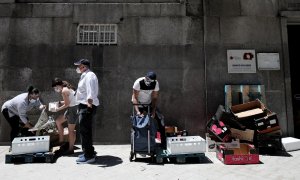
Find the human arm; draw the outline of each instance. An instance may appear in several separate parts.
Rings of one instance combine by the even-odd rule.
[[[141,112],[140,112],[137,104],[139,103],[138,100],[139,91],[134,89],[133,90],[132,98],[132,102],[134,105],[135,110],[137,114],[137,115],[141,115]]]
[[[85,85],[86,87],[87,97],[86,102],[88,107],[91,108],[92,108],[94,101],[95,100],[97,99],[98,93],[98,81],[97,76],[93,73],[87,73],[86,77],[86,81]]]
[[[27,116],[27,109],[26,111],[27,107],[26,102],[24,102],[18,105],[17,106],[17,110],[18,114],[17,114],[20,118],[20,120],[26,125],[23,127],[27,128],[31,128],[33,127],[31,123],[28,121]]]
[[[155,116],[157,104],[158,97],[159,95],[159,91],[153,91],[151,95],[152,101],[151,99],[151,104],[152,110],[151,115],[154,119]]]

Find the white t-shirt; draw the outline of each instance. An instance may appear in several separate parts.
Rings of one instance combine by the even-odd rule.
[[[138,103],[143,104],[150,104],[151,102],[151,95],[153,91],[159,91],[159,84],[157,80],[156,79],[153,83],[152,81],[149,86],[146,85],[144,80],[145,78],[146,77],[142,77],[140,78],[139,78],[134,82],[133,89],[139,91],[138,99]]]

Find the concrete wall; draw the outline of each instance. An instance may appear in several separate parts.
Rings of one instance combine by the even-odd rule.
[[[51,89],[51,79],[55,77],[61,77],[76,85],[79,78],[72,63],[79,58],[89,58],[92,62],[92,68],[99,78],[101,95],[101,104],[96,117],[94,129],[94,141],[100,143],[128,143],[130,128],[129,118],[131,111],[130,101],[134,79],[142,76],[150,69],[157,72],[161,88],[159,106],[165,116],[166,124],[175,125],[182,129],[186,129],[192,134],[204,135],[206,121],[215,112],[218,105],[224,103],[224,84],[262,84],[266,85],[267,106],[279,115],[283,131],[287,134],[286,123],[284,75],[283,68],[279,71],[259,71],[255,74],[227,74],[227,67],[226,54],[227,49],[254,49],[258,52],[282,52],[280,21],[277,15],[283,5],[277,0],[196,0],[180,1],[162,0],[158,1],[152,0],[142,1],[134,0],[109,2],[104,0],[95,1],[83,0],[66,1],[60,0],[48,0],[45,4],[38,0],[8,0],[0,5],[0,90],[1,96],[0,105],[6,100],[24,91],[29,84],[33,84],[39,87],[42,92],[42,99],[47,103],[61,98]],[[79,23],[113,23],[118,25],[118,44],[109,46],[76,45],[76,28]],[[1,115],[0,120],[0,142],[8,141],[9,128],[5,120]],[[35,110],[29,114],[32,120],[37,119],[39,112]]]

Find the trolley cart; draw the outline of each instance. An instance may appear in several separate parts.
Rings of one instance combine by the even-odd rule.
[[[130,156],[129,160],[132,161],[136,159],[136,155],[139,154],[143,156],[147,156],[145,155],[151,156],[152,160],[154,160],[154,157],[156,153],[156,144],[155,142],[156,128],[152,118],[151,119],[150,110],[150,105],[148,104],[133,104],[131,120],[132,125],[131,132],[131,149]],[[141,106],[145,108],[147,108],[148,112],[142,116],[135,115],[135,105]]]

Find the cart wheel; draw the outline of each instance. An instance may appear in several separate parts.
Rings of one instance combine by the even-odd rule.
[[[156,157],[156,163],[161,164],[163,163],[163,158],[159,157]]]
[[[177,163],[185,163],[186,162],[184,157],[177,157],[176,160]]]
[[[130,152],[130,157],[129,158],[130,162],[132,162],[134,157],[134,153],[132,152]]]

